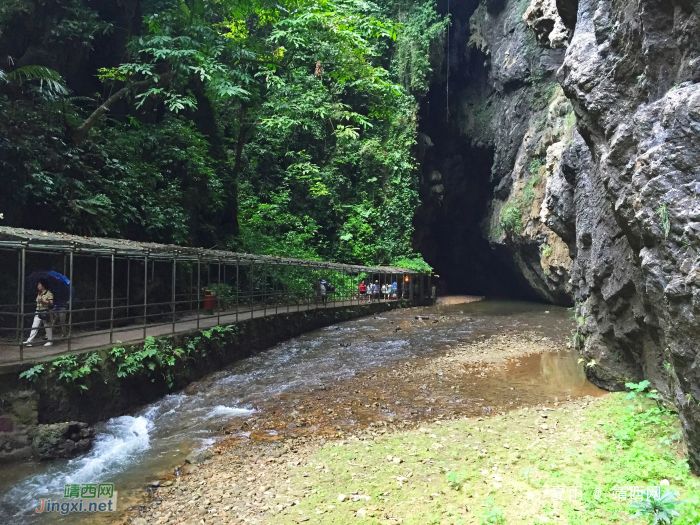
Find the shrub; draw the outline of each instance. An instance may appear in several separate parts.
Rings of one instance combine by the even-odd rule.
[[[503,208],[501,212],[500,221],[501,228],[506,232],[513,233],[518,233],[522,231],[522,212],[516,205],[508,205]]]

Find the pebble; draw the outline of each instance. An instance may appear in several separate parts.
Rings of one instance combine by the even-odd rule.
[[[347,496],[344,494],[339,494],[337,498],[339,502],[342,502],[346,500]]]

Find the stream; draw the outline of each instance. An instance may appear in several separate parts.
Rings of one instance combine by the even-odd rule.
[[[536,331],[548,338],[566,339],[571,335],[570,313],[564,308],[534,303],[486,300],[477,302],[398,310],[345,322],[305,334],[209,375],[176,394],[172,394],[129,415],[113,418],[97,426],[98,437],[91,452],[79,458],[49,462],[28,462],[0,467],[0,523],[79,522],[79,516],[34,513],[40,499],[62,496],[64,483],[112,482],[119,493],[119,508],[123,509],[137,501],[144,487],[155,479],[171,474],[190,451],[211,445],[221,438],[227,422],[233,419],[264,418],[265,414],[279,408],[282,397],[318,391],[378,367],[387,367],[400,360],[425,358],[461,343],[475,341],[495,334]],[[489,391],[518,386],[522,403],[528,402],[527,392],[532,391],[536,402],[569,396],[599,395],[603,392],[587,382],[575,351],[533,356],[522,359],[507,375],[508,379],[479,383],[483,398],[488,398]]]

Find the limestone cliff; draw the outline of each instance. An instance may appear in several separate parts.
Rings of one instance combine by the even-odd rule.
[[[523,1],[507,1],[500,9],[487,2],[481,3],[470,19],[470,45],[484,52],[488,87],[477,94],[468,90],[461,94],[460,104],[461,132],[476,141],[489,142],[494,146],[494,162],[491,175],[495,185],[494,195],[484,227],[484,233],[494,246],[508,252],[520,271],[540,297],[554,303],[569,304],[571,295],[570,272],[572,265],[567,246],[556,232],[545,224],[550,212],[544,203],[545,194],[565,148],[572,140],[575,120],[572,106],[564,95],[554,76],[562,63],[569,34],[553,3],[547,0],[533,0],[531,4]]]
[[[575,110],[578,120],[576,137],[566,150],[554,177],[558,189],[545,200],[551,214],[546,223],[567,242],[574,261],[572,280],[580,327],[578,341],[587,364],[587,373],[594,382],[609,389],[622,389],[625,382],[647,379],[679,409],[693,469],[700,472],[700,251],[700,42],[697,37],[700,21],[699,1],[642,0],[632,3],[615,0],[580,0],[574,32],[558,77]]]
[[[646,379],[680,412],[693,470],[700,472],[700,190],[700,0],[483,0],[471,4],[468,26],[457,16],[452,26],[462,31],[449,41],[453,53],[468,57],[465,66],[453,59],[450,63],[453,78],[465,67],[469,78],[452,85],[450,139],[459,143],[463,157],[469,149],[490,153],[488,206],[481,217],[480,234],[489,241],[492,253],[509,260],[540,297],[560,304],[573,301],[578,328],[572,341],[581,351],[590,380],[609,390],[623,390],[625,383]],[[460,175],[449,171],[440,181],[445,201],[457,186],[449,181]],[[486,163],[462,163],[466,182]]]

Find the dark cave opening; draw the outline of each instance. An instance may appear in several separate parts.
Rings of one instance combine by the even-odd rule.
[[[457,134],[452,133],[436,119],[425,118],[421,123],[421,132],[430,137],[434,145],[426,150],[422,163],[424,183],[420,186],[422,204],[416,216],[417,249],[440,277],[438,281],[441,295],[450,294],[464,294],[519,299],[540,300],[511,261],[511,255],[505,250],[492,247],[482,232],[482,223],[493,195],[494,186],[490,179],[493,152],[491,148],[474,147]],[[434,191],[437,186],[442,186],[442,192]]]
[[[452,24],[446,45],[450,46],[449,59],[449,93],[444,66],[440,78],[435,79],[426,97],[422,100],[419,116],[419,158],[421,165],[420,195],[421,205],[416,214],[414,245],[439,276],[438,287],[441,294],[466,294],[518,299],[540,300],[512,261],[512,255],[502,248],[491,246],[483,232],[483,224],[495,188],[490,176],[494,155],[493,146],[478,144],[460,131],[460,108],[465,96],[483,96],[488,90],[487,56],[469,46],[469,20],[480,0],[469,0],[451,7]],[[447,11],[447,0],[438,2],[438,11],[444,15]]]

